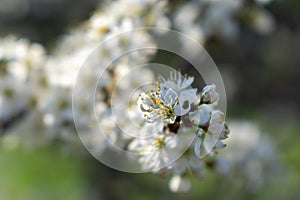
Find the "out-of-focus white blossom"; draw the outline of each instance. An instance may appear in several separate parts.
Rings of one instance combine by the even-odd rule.
[[[174,25],[174,28],[187,35],[201,44],[205,44],[210,38],[215,37],[226,41],[230,41],[236,38],[240,32],[239,26],[239,22],[241,11],[250,10],[251,14],[252,24],[248,25],[253,26],[256,31],[262,34],[270,33],[274,28],[275,23],[272,17],[262,6],[272,1],[273,0],[256,0],[257,5],[254,4],[249,7],[241,0],[222,0],[218,1],[210,0],[191,0],[177,5],[172,13],[172,21]],[[183,43],[182,45],[185,50],[190,48]]]
[[[267,10],[255,9],[256,10],[251,10],[250,16],[251,18],[251,24],[250,24],[254,30],[260,34],[264,35],[268,34],[274,30],[275,28],[275,22],[272,16]]]
[[[186,192],[190,191],[191,187],[191,182],[187,177],[183,177],[178,175],[176,175],[172,177],[169,183],[169,187],[172,192]]]
[[[47,81],[44,72],[45,70],[43,65],[45,61],[45,51],[41,45],[37,44],[32,44],[28,41],[24,39],[18,39],[12,36],[9,36],[0,40],[0,112],[0,120],[5,121],[9,120],[27,109],[27,107],[33,106],[35,100],[36,92],[41,92],[47,85]]]
[[[262,189],[267,180],[275,174],[277,170],[278,164],[275,158],[275,148],[271,141],[267,136],[263,135],[260,129],[255,123],[247,121],[234,121],[230,123],[230,127],[232,135],[227,140],[228,147],[224,149],[224,151],[220,152],[220,157],[230,160],[233,169],[234,169],[233,173],[240,177],[244,179],[245,188],[248,192],[253,193],[257,192]],[[217,163],[217,169],[219,164],[224,165],[222,162]]]

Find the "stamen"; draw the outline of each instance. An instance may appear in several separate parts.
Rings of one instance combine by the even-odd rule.
[[[157,97],[156,96],[155,103],[156,104],[160,103],[160,99]]]

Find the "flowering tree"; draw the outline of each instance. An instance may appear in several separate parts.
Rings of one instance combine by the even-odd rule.
[[[54,52],[50,54],[39,44],[33,44],[25,39],[9,36],[0,40],[0,131],[4,138],[4,145],[11,147],[22,144],[31,147],[44,145],[56,139],[62,140],[64,145],[77,142],[76,131],[80,132],[80,139],[92,153],[100,156],[114,145],[136,154],[134,158],[128,156],[129,161],[136,159],[141,170],[172,176],[169,185],[172,192],[186,192],[190,190],[191,184],[189,178],[193,176],[203,177],[207,169],[227,173],[229,169],[229,160],[221,162],[216,151],[226,146],[223,142],[230,135],[224,112],[218,108],[219,94],[214,83],[198,87],[192,87],[195,77],[182,74],[174,69],[170,70],[170,76],[161,76],[155,81],[155,71],[147,69],[134,72],[131,67],[152,61],[157,52],[158,40],[151,35],[147,29],[123,35],[121,33],[144,27],[172,28],[185,34],[203,46],[213,38],[232,40],[239,34],[239,24],[246,18],[250,18],[250,26],[264,35],[273,29],[274,23],[271,17],[261,6],[244,4],[240,1],[196,1],[176,2],[153,0],[119,0],[103,3],[88,20],[60,39]],[[179,37],[179,48],[188,53],[197,55],[190,45]],[[137,88],[148,82],[153,82],[146,87],[138,89],[139,93],[129,100],[125,98],[130,88]],[[142,47],[151,47],[146,50],[133,52],[119,58],[123,51]],[[129,123],[128,119],[134,119],[138,128]],[[96,45],[113,38],[112,42],[104,43],[95,49]],[[128,74],[132,75],[120,84],[121,79]],[[134,133],[134,138],[121,133],[124,132]],[[110,61],[114,61],[109,68],[104,68]],[[81,70],[82,65],[89,65],[88,69]],[[94,97],[90,93],[91,89],[96,91]],[[98,124],[104,133],[99,134]],[[124,109],[128,110],[128,114],[123,114]],[[94,105],[94,112],[89,108]],[[97,120],[93,119],[96,112]],[[263,4],[264,0],[256,3]]]

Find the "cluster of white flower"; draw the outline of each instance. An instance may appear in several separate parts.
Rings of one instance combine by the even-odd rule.
[[[259,34],[268,34],[274,29],[275,23],[273,18],[269,12],[260,5],[269,3],[270,1],[257,0],[251,5],[242,0],[191,0],[177,5],[172,14],[172,23],[176,29],[192,38],[201,44],[205,44],[210,39],[214,37],[230,41],[237,37],[240,31],[240,26],[238,19],[242,20],[246,17],[250,26]]]
[[[1,117],[0,121],[2,132],[13,132],[7,135],[6,141],[22,142],[20,135],[23,135],[19,124],[32,124],[27,132],[33,132],[30,130],[39,130],[46,133],[36,135],[43,137],[45,135],[53,138],[58,137],[73,141],[75,132],[72,112],[79,113],[81,117],[79,126],[86,127],[92,114],[85,109],[90,102],[89,91],[93,90],[98,77],[96,75],[103,71],[106,63],[111,62],[118,58],[121,52],[127,49],[149,46],[155,47],[155,43],[145,31],[141,31],[121,37],[116,37],[114,42],[97,49],[98,57],[87,61],[92,68],[81,77],[82,93],[76,97],[75,96],[72,109],[72,91],[77,79],[76,78],[84,61],[91,52],[99,43],[120,33],[132,30],[137,27],[152,26],[161,23],[162,18],[168,19],[164,15],[165,3],[151,0],[143,1],[134,1],[120,0],[104,6],[93,14],[89,20],[61,39],[53,55],[47,56],[42,46],[37,44],[31,44],[26,40],[10,37],[4,38],[1,42],[1,83],[1,90],[0,103]],[[154,50],[132,52],[129,56],[118,59],[118,63],[108,70],[104,71],[104,80],[97,88],[99,100],[97,107],[101,110],[100,114],[105,113],[105,109],[110,109],[110,97],[116,83],[122,75],[129,71],[131,66],[146,62],[155,52]],[[22,123],[12,124],[19,115]],[[122,12],[126,10],[132,10],[132,12]],[[110,123],[111,128],[116,124]],[[12,129],[7,129],[9,124]],[[26,113],[26,117],[24,121],[24,113]],[[96,128],[92,134],[96,134]],[[39,139],[35,138],[32,143]],[[90,142],[94,144],[95,140]]]
[[[187,192],[190,188],[190,183],[188,177],[191,173],[203,178],[206,168],[206,164],[214,160],[216,150],[226,146],[220,141],[227,138],[229,133],[228,127],[225,121],[224,113],[215,108],[219,99],[215,85],[208,85],[197,95],[197,88],[191,88],[194,77],[183,76],[178,72],[174,71],[169,79],[161,78],[155,89],[141,93],[138,101],[138,105],[147,123],[140,132],[140,136],[133,140],[129,145],[129,149],[140,153],[140,162],[143,168],[157,173],[170,174],[174,176],[170,182],[170,189],[175,192]]]
[[[8,37],[0,40],[0,72],[1,82],[0,86],[1,94],[0,99],[1,111],[1,115],[0,117],[1,121],[6,121],[10,118],[15,116],[19,114],[23,111],[25,106],[30,106],[29,104],[35,101],[32,96],[32,90],[35,85],[38,84],[41,86],[46,84],[42,84],[43,80],[41,74],[42,76],[43,67],[45,56],[43,47],[37,44],[30,44],[26,39],[18,40],[13,37]]]
[[[278,174],[278,161],[276,158],[276,151],[274,145],[268,136],[263,134],[259,127],[254,122],[246,121],[233,121],[230,123],[230,127],[232,135],[227,139],[228,148],[224,149],[220,154],[216,162],[220,165],[227,165],[229,164],[224,162],[224,158],[230,162],[232,166],[233,173],[237,179],[241,178],[244,185],[243,186],[244,190],[248,193],[254,193],[258,192],[263,189],[266,184],[270,179]],[[216,169],[217,172],[222,173],[221,169]]]
[[[46,57],[44,48],[38,44],[32,44],[28,41],[24,39],[18,39],[12,36],[10,36],[0,40],[0,80],[1,84],[0,89],[0,131],[4,133],[9,132],[9,128],[13,128],[12,132],[16,134],[14,137],[19,138],[24,136],[27,130],[29,134],[34,130],[39,131],[39,125],[41,114],[41,105],[39,100],[46,94],[49,88],[47,75],[46,77],[47,70],[44,66]],[[26,117],[26,122],[22,119]],[[33,138],[28,139],[28,141]]]
[[[163,174],[167,173],[174,175],[169,184],[172,191],[188,191],[190,187],[188,175],[194,174],[203,178],[207,166],[215,160],[215,150],[226,146],[220,141],[227,138],[229,133],[224,114],[216,108],[219,98],[215,85],[208,85],[200,92],[191,86],[194,77],[183,76],[175,71],[170,78],[160,78],[159,82],[153,90],[142,92],[137,102],[133,100],[129,102],[129,108],[125,108],[123,100],[127,98],[129,89],[138,87],[146,82],[153,82],[154,76],[153,72],[147,69],[137,72],[131,72],[132,66],[147,63],[155,53],[156,42],[145,29],[116,37],[121,33],[137,28],[154,26],[166,28],[173,27],[202,43],[207,38],[214,34],[221,34],[229,37],[237,32],[234,24],[233,11],[237,12],[243,6],[232,6],[228,9],[222,6],[224,2],[216,2],[212,5],[207,1],[189,1],[173,10],[169,10],[168,0],[118,0],[105,3],[84,23],[62,38],[52,55],[48,55],[40,44],[32,44],[27,40],[9,36],[0,40],[0,133],[5,135],[3,144],[11,148],[23,143],[33,146],[51,142],[54,137],[67,142],[76,142],[75,130],[84,132],[85,136],[81,138],[95,152],[102,153],[108,146],[108,141],[98,135],[98,126],[92,119],[95,113],[88,109],[94,102],[99,124],[107,136],[109,142],[140,154],[139,160],[143,169]],[[154,48],[141,51],[136,51],[124,56],[119,57],[122,52],[132,49],[138,49],[145,46]],[[138,132],[136,140],[122,134],[120,127],[127,132]],[[201,11],[209,3],[209,8],[204,17],[198,15],[198,7]],[[127,121],[133,119],[143,127],[139,130]],[[95,45],[114,37],[113,42],[106,43],[95,50]],[[81,88],[74,93],[72,103],[72,92],[77,80]],[[120,84],[117,83],[127,74],[132,75]],[[90,92],[96,89],[96,102]],[[81,70],[82,64],[90,66],[87,70]],[[128,109],[128,115],[124,114],[124,109]],[[98,83],[99,73],[103,76]],[[79,73],[81,79],[75,79]],[[94,56],[87,56],[93,51]],[[118,96],[113,98],[113,92]],[[77,123],[75,128],[74,119]],[[106,68],[109,63],[110,67]],[[143,74],[142,78],[139,73]]]

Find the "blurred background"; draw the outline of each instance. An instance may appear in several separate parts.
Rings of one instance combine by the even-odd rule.
[[[270,139],[275,149],[274,153],[275,161],[262,174],[274,171],[260,188],[254,191],[248,190],[244,183],[246,178],[242,175],[233,176],[220,176],[210,173],[202,180],[194,179],[191,192],[184,194],[172,194],[168,188],[168,180],[151,174],[129,174],[111,169],[100,163],[87,153],[84,147],[76,146],[76,154],[72,146],[61,145],[57,142],[37,149],[19,148],[13,149],[0,147],[0,199],[73,199],[142,199],[230,199],[299,199],[300,171],[300,136],[299,132],[300,106],[300,59],[299,55],[300,43],[300,0],[281,0],[268,2],[262,1],[245,1],[242,7],[234,16],[240,32],[229,38],[219,37],[217,33],[208,38],[205,44],[205,48],[215,62],[221,72],[225,85],[228,99],[227,113],[228,121],[250,121],[257,126],[262,135]],[[63,0],[0,0],[0,36],[4,37],[9,34],[27,38],[31,41],[43,44],[50,55],[61,37],[90,17],[95,10],[104,3],[94,0],[79,1]],[[253,23],[253,15],[259,20],[265,16],[256,13],[256,9],[263,8],[271,19],[273,23],[264,23],[265,18],[257,23]],[[179,0],[170,2],[170,11],[173,6],[184,5],[187,1]]]

